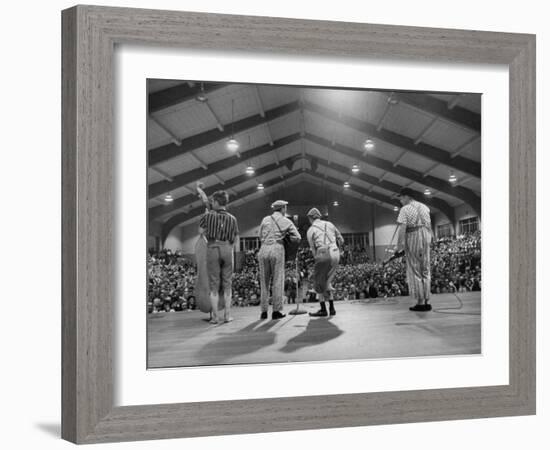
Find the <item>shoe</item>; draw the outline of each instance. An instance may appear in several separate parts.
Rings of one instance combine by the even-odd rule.
[[[272,313],[272,320],[277,320],[285,317],[287,315],[277,311],[276,311]]]
[[[264,320],[268,318],[268,314],[267,311],[265,311],[261,313],[260,320]]]
[[[327,311],[325,310],[320,310],[318,311],[313,313],[309,313],[310,316],[313,317],[327,317],[328,315]]]
[[[330,316],[335,316],[336,314],[336,312],[334,308],[331,308],[329,311]]]
[[[233,321],[235,319],[232,317],[226,317],[228,318],[224,318],[224,323],[229,323]]]
[[[409,308],[409,310],[414,311],[430,311],[431,309],[431,305],[423,304],[417,304]]]

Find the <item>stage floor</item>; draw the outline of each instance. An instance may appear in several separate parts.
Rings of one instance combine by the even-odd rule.
[[[295,305],[285,305],[286,318],[272,322],[270,309],[268,320],[259,320],[260,307],[232,308],[233,323],[214,325],[207,323],[208,315],[197,311],[148,314],[148,368],[208,365],[264,363],[275,363],[425,356],[480,354],[481,350],[481,292],[468,292],[458,294],[462,305],[454,294],[433,295],[431,301],[434,310],[427,312],[412,312],[407,308],[414,303],[408,296],[385,300],[379,299],[372,303],[367,300],[335,302],[336,316],[328,318],[314,318],[307,314],[288,315]],[[313,312],[319,308],[318,303],[301,304],[299,309]]]

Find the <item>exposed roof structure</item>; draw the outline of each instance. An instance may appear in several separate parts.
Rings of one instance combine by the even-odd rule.
[[[227,189],[234,201],[242,201],[289,183],[314,182],[341,195],[350,195],[391,208],[399,204],[395,195],[403,185],[412,188],[434,209],[454,220],[454,208],[465,203],[480,215],[481,165],[481,98],[480,94],[422,93],[332,89],[286,86],[189,82],[170,80],[148,80],[148,127],[147,131],[149,220],[162,222],[164,236],[175,226],[196,219],[203,209],[194,192],[195,181],[204,181],[208,195],[218,189]],[[227,151],[226,142],[232,136],[240,143],[239,149],[234,152]],[[363,146],[367,139],[374,144],[368,150]],[[164,199],[169,193],[174,200],[167,204]],[[247,166],[252,166],[254,174],[246,174]],[[456,176],[456,183],[449,182],[450,175]],[[264,191],[258,191],[258,183],[263,183]],[[427,188],[432,194],[423,195]]]

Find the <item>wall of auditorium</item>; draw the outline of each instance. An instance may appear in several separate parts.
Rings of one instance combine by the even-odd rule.
[[[328,206],[320,207],[323,211],[327,208],[330,218],[343,233],[351,233],[368,232],[371,245],[368,252],[372,258],[372,243],[375,242],[375,259],[385,259],[388,246],[395,244],[397,238],[392,239],[395,229],[397,213],[387,208],[374,206],[374,240],[372,229],[372,204],[350,197],[341,198],[339,207]],[[265,215],[270,213],[269,200],[265,197],[261,197],[231,209],[232,213],[238,218],[241,237],[253,237],[257,236],[260,221]],[[174,228],[165,241],[163,247],[175,250],[182,250],[184,254],[190,255],[194,253],[194,247],[197,235],[197,228],[198,224],[196,221],[181,227]],[[475,216],[473,209],[467,205],[462,205],[455,208],[455,230],[458,230],[458,224],[460,220]],[[290,205],[289,210],[290,215],[298,214],[303,217],[311,206],[307,205]],[[434,227],[437,231],[437,226],[448,223],[448,219],[440,212],[433,214]],[[151,227],[148,240],[148,249],[154,241],[153,235],[160,235],[160,228]]]
[[[331,219],[342,233],[351,233],[368,232],[370,241],[372,244],[372,204],[347,196],[340,199],[339,207],[329,206],[320,207],[324,213],[326,207]],[[241,237],[252,237],[257,236],[259,225],[263,217],[271,212],[269,205],[270,201],[265,197],[261,197],[229,210],[238,218]],[[197,234],[197,221],[181,227],[177,227],[168,235],[163,247],[174,250],[179,249],[186,254],[192,254]],[[395,226],[395,213],[390,210],[375,206],[375,236],[377,246],[384,248],[389,242]],[[311,205],[289,205],[289,215],[297,214],[303,217]]]
[[[473,209],[469,205],[464,204],[454,208],[455,216],[455,221],[453,225],[456,235],[459,231],[459,221],[465,219],[473,217],[477,217],[477,215]],[[450,223],[446,216],[439,212],[436,212],[433,217],[433,221],[434,231],[437,232],[437,227],[442,225]],[[481,225],[481,218],[480,223]]]

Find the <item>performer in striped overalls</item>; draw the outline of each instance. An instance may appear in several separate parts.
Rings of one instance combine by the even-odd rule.
[[[403,188],[400,192],[399,196],[402,206],[397,219],[398,227],[398,240],[397,251],[405,251],[407,266],[407,279],[410,295],[414,297],[417,303],[409,309],[413,311],[431,311],[431,305],[429,304],[431,285],[430,246],[432,238],[430,211],[426,205],[413,199],[414,191],[408,188]]]
[[[309,315],[315,317],[325,317],[329,315],[334,316],[336,313],[334,306],[332,295],[333,290],[332,281],[336,273],[340,257],[339,247],[343,246],[344,240],[341,234],[334,224],[328,221],[322,220],[320,211],[316,208],[312,208],[307,214],[309,220],[311,225],[307,233],[307,239],[314,257],[315,262],[313,274],[314,288],[319,297],[320,305],[320,310]],[[327,312],[325,301],[329,301],[329,311]]]
[[[284,235],[289,235],[292,242],[299,242],[301,237],[296,227],[292,221],[286,217],[286,214],[288,202],[281,200],[277,200],[271,206],[273,214],[263,218],[259,231],[259,235],[261,246],[258,254],[260,274],[261,299],[260,303],[261,309],[261,319],[267,319],[268,313],[268,302],[270,287],[272,283],[272,319],[276,320],[286,316],[282,313],[283,307],[283,300],[285,273],[285,252],[283,242]]]
[[[218,324],[218,309],[220,288],[224,293],[225,308],[224,313],[224,322],[230,322],[234,319],[230,315],[232,292],[232,280],[234,264],[233,257],[233,247],[238,235],[238,226],[237,219],[231,214],[227,212],[226,208],[229,198],[226,191],[216,191],[212,196],[212,210],[208,209],[201,218],[199,224],[199,231],[207,240],[207,265],[212,315],[210,323]]]

